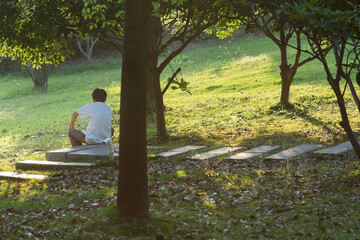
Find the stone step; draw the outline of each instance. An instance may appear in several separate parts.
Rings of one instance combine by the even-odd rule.
[[[308,144],[304,144],[293,148],[288,149],[278,153],[272,155],[265,158],[266,159],[274,159],[283,160],[298,156],[302,154],[306,153],[321,147],[323,145],[314,145]]]
[[[241,152],[237,154],[230,156],[224,159],[235,160],[244,160],[249,159],[262,154],[272,151],[279,148],[279,146],[272,146],[264,145],[262,146],[261,146],[247,150],[248,151]]]
[[[330,154],[335,155],[347,152],[353,150],[353,147],[350,142],[346,142],[335,146],[323,149],[315,152],[315,153],[320,154]]]
[[[108,158],[108,150],[107,145],[101,144],[97,144],[99,145],[85,145],[68,148],[51,151],[46,152],[46,160],[50,161],[55,160],[68,159],[75,160],[73,159],[86,160],[93,160],[105,158]],[[113,145],[114,152],[115,150],[114,156],[117,157],[118,155],[119,146],[117,145]]]
[[[162,157],[168,157],[176,155],[181,154],[188,152],[197,150],[206,147],[204,146],[196,146],[188,145],[186,146],[170,150],[157,154],[157,156]]]
[[[91,148],[79,151],[77,151],[71,152],[67,154],[67,159],[72,160],[95,160],[99,159],[108,158],[108,150],[107,145],[103,145],[105,144],[101,145],[97,145],[97,147],[95,148]],[[114,157],[118,157],[119,151],[119,146],[117,145],[113,145],[114,153]]]
[[[80,145],[82,146],[77,146],[69,148],[60,149],[46,152],[46,160],[52,160],[67,159],[67,155],[70,153],[74,152],[81,151],[93,148],[96,148],[103,145]]]
[[[85,167],[94,167],[96,163],[91,163],[71,162],[59,162],[51,161],[31,160],[24,160],[22,161],[16,162],[16,169],[27,170],[42,170],[57,169],[55,170],[62,169],[71,169]]]
[[[0,171],[0,179],[32,179],[43,180],[48,178],[48,176],[47,175],[33,174],[22,173],[12,172]]]
[[[96,145],[86,145],[78,146],[67,148],[55,150],[46,152],[46,160],[50,161],[54,160],[73,159],[87,159],[91,160],[104,158],[108,157],[108,154],[106,145],[100,144]],[[165,148],[162,146],[148,146],[147,148],[151,150]],[[115,150],[115,157],[118,156],[119,146],[117,145],[113,145],[113,149]]]
[[[189,158],[192,159],[199,160],[203,160],[212,158],[226,154],[237,150],[242,149],[242,147],[224,147],[216,149],[215,149],[208,152],[200,153],[195,155]]]

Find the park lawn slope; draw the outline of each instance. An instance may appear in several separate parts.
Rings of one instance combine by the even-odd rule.
[[[360,234],[359,197],[360,168],[358,158],[352,153],[331,157],[319,157],[307,155],[285,161],[265,161],[262,156],[243,162],[220,160],[209,161],[187,160],[182,156],[165,159],[150,158],[148,162],[150,209],[150,221],[140,222],[124,221],[116,218],[117,169],[110,167],[45,173],[54,174],[52,179],[43,181],[0,181],[0,239],[113,239],[153,239],[157,236],[169,239],[357,239]],[[339,126],[340,116],[334,95],[326,81],[321,64],[314,61],[300,68],[291,88],[290,99],[293,109],[281,109],[278,105],[280,95],[279,52],[275,44],[263,36],[232,41],[223,40],[185,51],[171,63],[172,69],[183,68],[179,76],[188,81],[191,95],[185,92],[169,90],[165,95],[166,119],[171,141],[160,144],[168,149],[187,144],[203,144],[212,147],[229,145],[250,148],[264,144],[280,146],[284,149],[304,143],[331,145],[346,141],[344,133]],[[0,77],[0,170],[14,170],[15,161],[27,159],[45,159],[45,151],[70,147],[66,134],[72,111],[91,101],[91,91],[98,86],[109,92],[108,103],[114,112],[113,124],[118,135],[121,68],[121,61],[117,59],[109,59],[99,62],[58,69],[50,76],[48,93],[33,92],[30,78],[24,75]],[[352,127],[359,132],[359,116],[350,96],[346,95]],[[156,145],[154,123],[150,117],[148,123],[148,145]],[[173,73],[169,67],[162,75],[162,86]],[[77,127],[83,129],[87,123],[78,120]],[[294,58],[294,52],[290,51],[289,56]]]

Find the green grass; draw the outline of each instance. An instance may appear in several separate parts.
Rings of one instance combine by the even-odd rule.
[[[99,164],[100,168],[56,172],[48,171],[44,174],[55,174],[53,179],[42,181],[0,181],[0,239],[153,239],[160,234],[169,239],[357,239],[360,233],[359,202],[360,165],[353,152],[335,157],[318,157],[309,154],[283,162],[267,162],[262,155],[246,162],[236,162],[220,159],[212,161],[196,161],[184,160],[185,154],[168,159],[149,158],[148,167],[151,218],[147,221],[141,222],[118,219],[115,213],[117,182],[117,170],[105,164]],[[170,141],[161,145],[166,148],[150,150],[150,154],[189,144],[204,144],[211,148],[227,145],[250,148],[264,144],[280,145],[282,149],[305,143],[328,145],[346,141],[345,134],[339,125],[340,117],[335,98],[326,80],[322,65],[316,60],[300,68],[291,87],[290,100],[295,108],[288,110],[278,108],[280,93],[279,50],[268,38],[258,37],[229,42],[224,41],[205,47],[183,52],[171,64],[173,69],[183,68],[179,76],[190,82],[191,95],[185,92],[169,90],[165,96],[166,118]],[[0,77],[0,170],[14,170],[16,161],[27,159],[45,159],[45,151],[71,146],[66,135],[72,111],[91,101],[91,91],[97,87],[104,88],[109,94],[108,103],[114,111],[113,125],[118,136],[121,68],[120,60],[108,59],[101,62],[59,68],[50,76],[48,93],[32,92],[32,81],[24,74]],[[350,118],[354,130],[358,132],[360,127],[358,113],[350,96],[346,95]],[[148,142],[152,145],[156,144],[154,122],[148,121]],[[168,77],[172,75],[171,69],[167,67],[162,76],[164,86]],[[77,127],[83,129],[87,123],[78,120]],[[294,58],[294,52],[290,50],[289,56]]]

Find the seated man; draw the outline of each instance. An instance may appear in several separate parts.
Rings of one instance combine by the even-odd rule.
[[[97,88],[93,91],[92,96],[92,103],[89,103],[78,109],[72,114],[72,117],[70,122],[68,135],[72,146],[82,145],[82,143],[89,144],[101,144],[105,139],[113,137],[114,130],[111,126],[112,112],[109,106],[105,103],[107,96],[107,94],[105,90]],[[74,124],[78,116],[82,118],[86,118],[88,123],[87,129],[82,131],[74,129]]]

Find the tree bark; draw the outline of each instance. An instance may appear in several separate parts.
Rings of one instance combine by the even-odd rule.
[[[159,73],[158,72],[158,61],[159,53],[158,51],[161,40],[162,28],[162,24],[160,18],[155,16],[152,16],[151,21],[151,27],[149,45],[150,50],[149,55],[149,76],[147,79],[147,106],[149,111],[155,112],[156,91],[155,93],[153,83],[156,79],[160,80],[159,79],[161,78],[156,76],[161,74]]]
[[[147,108],[149,113],[155,113],[156,117],[157,135],[158,141],[163,141],[167,140],[168,135],[167,134],[165,116],[165,109],[163,101],[163,96],[161,88],[160,79],[161,70],[159,70],[158,63],[159,52],[158,51],[162,36],[162,24],[159,17],[153,16],[151,20],[151,29],[149,45],[150,45],[149,64],[149,73],[147,84]]]
[[[156,118],[157,134],[157,138],[160,142],[162,141],[166,141],[168,137],[167,133],[165,117],[165,108],[163,100],[163,96],[160,84],[160,74],[158,74],[154,76],[153,80],[153,84],[155,96],[155,110]]]
[[[282,78],[282,85],[281,90],[280,105],[283,106],[290,106],[289,98],[291,82],[290,80],[289,82],[287,78]]]
[[[28,73],[33,81],[35,90],[40,91],[46,92],[48,87],[48,81],[49,71],[51,70],[51,66],[47,64],[43,64],[42,63],[41,68],[37,69],[31,68],[30,70],[30,67],[26,67]]]
[[[280,49],[281,57],[280,73],[281,77],[282,85],[280,101],[280,105],[284,106],[288,106],[290,105],[289,100],[290,86],[292,81],[291,80],[293,79],[289,79],[290,75],[290,66],[288,65],[287,52],[287,47],[288,39],[285,32],[285,25],[281,18],[278,21],[279,27],[280,41],[278,45]]]
[[[151,15],[151,1],[145,0],[125,0],[125,21],[124,48],[122,72],[121,97],[120,122],[120,143],[118,188],[117,199],[117,209],[119,216],[127,218],[135,218],[140,219],[148,217],[149,213],[148,193],[147,170],[146,135],[146,79],[148,76],[148,68],[149,38],[150,30],[149,26]]]
[[[289,98],[290,91],[290,87],[292,80],[291,78],[290,80],[290,68],[288,64],[287,55],[287,45],[285,42],[281,42],[279,46],[281,54],[281,60],[280,71],[282,86],[281,90],[280,105],[284,106],[288,106],[290,105]],[[280,38],[283,38],[282,34]],[[284,37],[283,41],[286,38]]]

